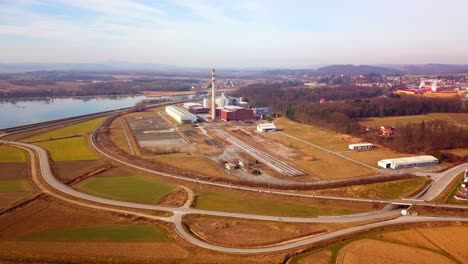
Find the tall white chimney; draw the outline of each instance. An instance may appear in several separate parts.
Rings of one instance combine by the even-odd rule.
[[[215,120],[216,118],[216,113],[215,96],[215,69],[212,69],[212,108],[211,106],[212,114],[212,120]]]

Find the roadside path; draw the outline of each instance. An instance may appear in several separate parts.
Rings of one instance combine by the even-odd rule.
[[[129,137],[126,128],[125,129],[124,124],[122,118],[124,117],[120,116],[119,118],[120,122],[120,125],[125,137],[129,151],[132,156],[135,156],[135,153]]]

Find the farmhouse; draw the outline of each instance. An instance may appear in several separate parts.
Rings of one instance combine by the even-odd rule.
[[[260,132],[272,132],[276,131],[276,126],[272,123],[267,123],[265,124],[261,124],[257,125],[257,131]]]
[[[166,113],[179,123],[184,124],[191,123],[195,123],[197,120],[197,116],[191,113],[187,110],[181,107],[173,105],[169,105],[171,106],[166,106],[165,111],[166,109]]]
[[[373,148],[373,144],[371,143],[359,143],[355,144],[350,144],[349,147],[350,150],[368,150]]]
[[[437,164],[439,162],[438,159],[432,156],[428,155],[422,155],[424,156],[406,157],[404,158],[386,159],[378,161],[378,166],[385,168],[398,169],[403,168],[416,167],[425,166],[429,166]]]

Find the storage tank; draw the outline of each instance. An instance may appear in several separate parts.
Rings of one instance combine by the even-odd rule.
[[[203,101],[203,107],[205,108],[209,108],[209,99],[208,98],[204,98]]]
[[[217,98],[216,98],[215,102],[218,108],[219,107],[224,107],[226,104],[226,100],[224,96],[222,96]]]

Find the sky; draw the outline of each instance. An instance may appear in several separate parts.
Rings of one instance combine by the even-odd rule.
[[[121,61],[195,67],[306,67],[331,64],[414,64],[435,63],[468,64],[468,15],[468,1],[464,0],[295,0],[226,0],[222,1],[210,0],[52,0],[0,0],[0,63],[24,63],[28,62],[51,63],[57,62],[82,63]]]

